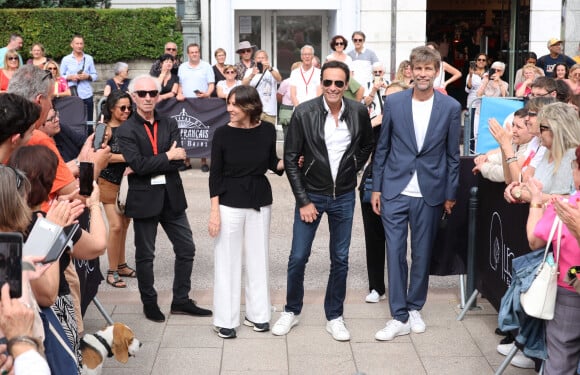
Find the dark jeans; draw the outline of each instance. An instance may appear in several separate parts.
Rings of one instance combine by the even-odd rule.
[[[331,320],[343,315],[343,307],[346,291],[346,282],[348,270],[348,259],[356,192],[352,191],[336,197],[308,193],[309,198],[316,207],[319,213],[317,219],[312,223],[307,223],[301,220],[298,205],[295,210],[292,245],[288,266],[287,285],[287,302],[284,310],[299,315],[303,307],[304,287],[304,276],[306,264],[310,256],[312,243],[323,214],[327,212],[330,236],[329,248],[331,264],[324,305],[327,320]]]
[[[93,121],[94,103],[93,96],[90,97],[85,99],[82,99],[84,103],[87,117],[87,121]],[[89,129],[89,133],[92,133],[91,129],[90,131]]]
[[[185,211],[176,213],[170,210],[167,203],[166,207],[160,215],[149,218],[134,218],[136,272],[141,299],[144,304],[157,303],[157,293],[154,287],[154,273],[155,241],[157,233],[158,223],[162,226],[172,244],[175,255],[173,291],[173,303],[183,303],[188,301],[191,287],[191,277],[195,248],[189,223]]]

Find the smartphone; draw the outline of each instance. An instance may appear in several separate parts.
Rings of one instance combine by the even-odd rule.
[[[261,62],[257,62],[256,64],[259,71],[259,73],[263,73],[263,68],[264,70],[263,63]]]
[[[57,237],[48,251],[45,257],[42,261],[43,264],[51,263],[57,261],[61,256],[66,249],[70,247],[69,243],[76,232],[79,228],[79,223],[75,223],[63,228]]]
[[[100,122],[95,125],[93,145],[94,150],[97,150],[101,148],[104,141],[106,130],[107,125],[101,122]]]
[[[488,74],[490,78],[496,73],[496,69],[494,68],[490,68],[488,72]]]
[[[93,190],[94,170],[94,164],[87,162],[81,162],[79,168],[79,182],[80,194],[84,196],[90,196]]]
[[[377,76],[375,76],[374,79],[374,84],[380,84],[381,80],[381,77]]]
[[[475,70],[476,68],[476,62],[474,61],[470,61],[469,64],[470,69]]]
[[[10,298],[20,298],[22,294],[22,256],[23,238],[21,233],[11,232],[0,233],[0,285],[4,285],[4,283],[8,283],[10,288]]]
[[[197,95],[201,94],[201,91],[197,89],[193,91],[195,92],[194,93]]]

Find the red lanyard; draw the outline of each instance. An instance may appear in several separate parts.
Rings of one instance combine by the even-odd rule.
[[[153,136],[147,124],[144,124],[145,129],[148,136],[152,145],[154,155],[158,155],[157,135],[157,122],[154,122],[153,127]]]
[[[315,68],[313,67],[312,66],[312,71],[310,76],[307,82],[304,76],[304,72],[301,67],[300,70],[301,75],[306,87],[306,94],[308,94],[308,86],[313,76]]]
[[[534,157],[536,153],[536,152],[532,150],[528,156],[527,158],[522,165],[522,169],[529,165],[531,161]]]

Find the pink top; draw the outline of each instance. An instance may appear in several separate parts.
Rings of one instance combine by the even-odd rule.
[[[567,284],[564,280],[570,267],[575,266],[580,266],[580,247],[575,237],[569,231],[565,224],[563,224],[559,264],[558,286],[563,287],[575,293],[575,289]],[[539,238],[547,241],[556,214],[553,205],[549,203],[543,215],[534,228],[534,235]],[[569,197],[569,202],[575,205],[580,199],[580,193],[577,192]],[[554,250],[554,257],[556,257],[557,235],[556,231],[550,250]]]
[[[525,98],[526,97],[530,94],[531,94],[531,89],[530,87],[526,87],[524,94]],[[525,83],[521,82],[517,84],[516,85],[516,91]]]
[[[68,84],[66,80],[66,78],[61,76],[56,79],[56,81],[58,84],[58,93],[61,93],[67,90],[68,90]]]

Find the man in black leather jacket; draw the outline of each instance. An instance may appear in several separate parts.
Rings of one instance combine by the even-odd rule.
[[[321,79],[323,95],[298,105],[291,119],[285,143],[284,164],[296,201],[292,246],[288,265],[287,300],[284,311],[272,329],[273,335],[286,335],[298,322],[303,303],[305,267],[311,251],[311,246],[323,213],[327,212],[330,232],[330,242],[329,246],[331,265],[324,306],[327,320],[326,330],[338,341],[346,341],[351,338],[343,320],[343,304],[345,296],[348,267],[348,258],[355,201],[355,189],[357,182],[357,172],[363,167],[371,152],[373,145],[373,134],[367,110],[362,104],[342,97],[348,86],[350,71],[346,64],[338,61],[331,61],[322,66]],[[300,156],[304,157],[303,166],[299,166]]]

